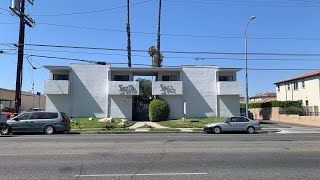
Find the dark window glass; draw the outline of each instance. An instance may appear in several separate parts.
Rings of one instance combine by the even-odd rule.
[[[306,103],[306,106],[309,106],[309,103],[307,99],[305,103]]]
[[[238,122],[239,121],[237,117],[232,117],[230,121],[231,122]]]
[[[168,76],[170,75],[164,75],[166,76],[162,76],[162,81],[177,81],[177,76],[176,75],[172,75]]]
[[[287,84],[288,88],[289,91],[290,89],[290,84]]]
[[[294,90],[298,90],[298,82],[294,82]]]
[[[63,118],[64,119],[69,120],[69,118],[65,113],[61,113],[61,114]]]
[[[162,76],[162,81],[169,81],[170,77],[168,76]]]
[[[114,81],[129,81],[129,75],[114,75]]]
[[[249,120],[244,117],[239,117],[239,122],[249,122]]]
[[[30,113],[24,113],[19,115],[15,118],[13,119],[21,120],[25,120],[29,119],[30,115]]]
[[[233,81],[233,76],[219,76],[219,81]]]
[[[302,84],[302,88],[305,88],[305,81],[303,79]]]
[[[69,75],[55,74],[53,74],[53,80],[69,80]]]

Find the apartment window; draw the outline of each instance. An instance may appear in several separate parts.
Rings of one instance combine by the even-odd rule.
[[[69,80],[69,75],[57,74],[53,74],[53,80]]]
[[[280,86],[278,84],[277,89],[279,93],[280,91]]]
[[[298,90],[298,82],[294,82],[294,90]]]
[[[287,87],[290,92],[291,87],[290,89],[290,84],[291,83],[287,84]]]
[[[162,76],[162,81],[177,81],[177,76],[173,75],[168,76],[170,75],[164,75],[166,76]]]
[[[305,88],[305,82],[306,81],[302,80],[302,88]]]
[[[305,102],[306,106],[309,106],[309,103],[307,99]]]
[[[129,81],[129,75],[114,75],[114,81]]]
[[[219,76],[219,81],[233,81],[233,76]]]

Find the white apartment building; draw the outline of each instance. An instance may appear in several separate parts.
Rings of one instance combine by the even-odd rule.
[[[66,113],[72,117],[103,117],[124,118],[136,120],[141,120],[141,113],[147,114],[147,107],[149,102],[142,102],[139,98],[139,82],[134,79],[139,76],[151,76],[155,78],[152,82],[152,94],[166,101],[170,107],[170,112],[169,119],[181,119],[184,115],[184,103],[186,106],[186,118],[194,118],[218,116],[226,116],[239,115],[240,108],[239,101],[239,95],[242,94],[242,87],[240,82],[236,81],[236,73],[241,69],[227,68],[219,68],[216,66],[192,66],[149,68],[134,67],[130,68],[126,67],[113,67],[109,65],[73,64],[69,66],[45,66],[50,72],[49,80],[45,81],[46,107],[46,111],[61,111]]]
[[[303,106],[307,106],[312,107],[312,111],[317,112],[319,113],[318,108],[320,104],[320,70],[315,70],[317,71],[313,71],[284,80],[273,83],[276,85],[277,99],[277,100],[281,101],[300,100],[302,101]]]

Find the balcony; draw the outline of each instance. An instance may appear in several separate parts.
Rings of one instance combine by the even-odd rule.
[[[139,82],[133,81],[109,81],[109,85],[108,94],[111,95],[139,95]]]
[[[152,82],[152,95],[182,95],[183,93],[183,85],[182,81],[154,81],[156,82]]]
[[[48,80],[46,81],[45,82],[44,89],[44,93],[47,94],[56,94],[54,95],[63,94],[69,94],[69,81],[67,80]]]
[[[217,81],[218,91],[218,95],[238,95],[242,94],[242,87],[241,82],[235,81],[219,81],[218,83]]]

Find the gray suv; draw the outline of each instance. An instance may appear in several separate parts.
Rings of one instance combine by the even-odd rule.
[[[42,112],[38,111],[40,112],[26,112],[22,113],[15,117],[7,121],[6,125],[1,130],[1,134],[6,135],[10,134],[12,132],[43,132],[46,134],[52,134],[56,132],[59,132],[70,131],[70,120],[68,116],[64,113],[60,112]]]

